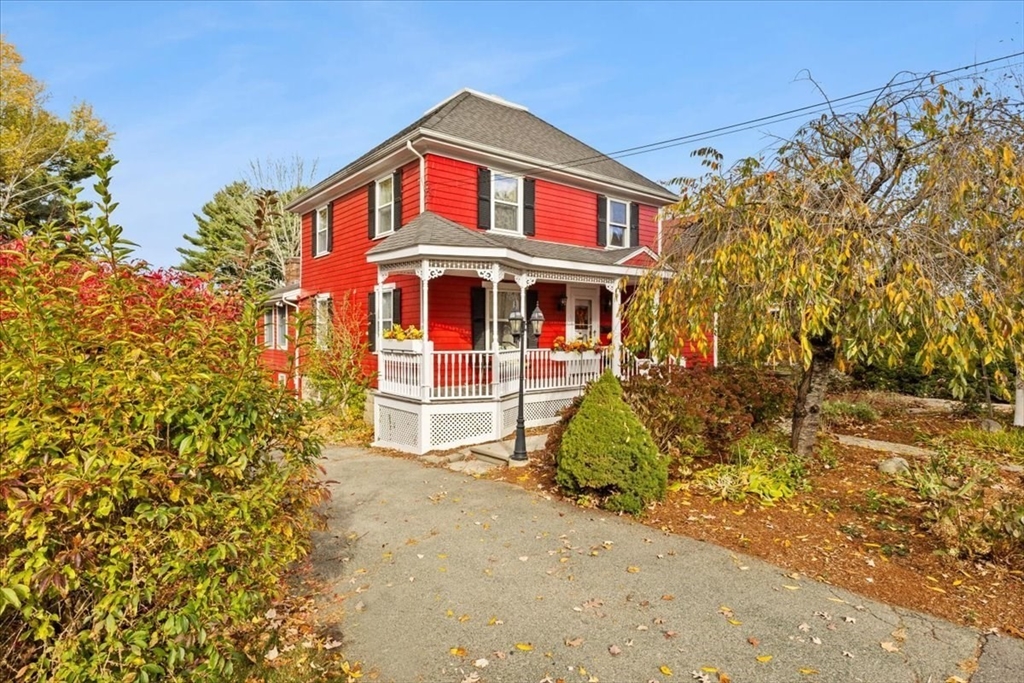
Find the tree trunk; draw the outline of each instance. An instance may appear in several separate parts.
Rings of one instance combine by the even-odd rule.
[[[791,442],[791,447],[794,453],[801,457],[811,456],[816,443],[822,407],[827,392],[829,373],[834,362],[835,352],[830,344],[812,344],[812,361],[810,367],[804,369],[798,389],[794,409]]]
[[[1013,423],[1014,427],[1024,428],[1024,364],[1018,364],[1016,367],[1016,382],[1014,418]]]

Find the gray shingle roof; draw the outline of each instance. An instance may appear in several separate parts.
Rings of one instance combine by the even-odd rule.
[[[306,195],[313,194],[353,174],[382,157],[393,144],[423,129],[537,159],[548,166],[571,172],[576,169],[611,180],[631,183],[670,198],[675,196],[670,191],[548,123],[521,107],[502,103],[490,97],[484,97],[465,89],[429,111],[425,115],[316,185],[291,204],[299,203]],[[538,168],[534,175],[543,175],[544,168]]]
[[[592,248],[555,243],[485,231],[473,230],[426,210],[395,233],[381,241],[369,250],[368,254],[382,254],[417,245],[426,245],[448,247],[505,248],[528,256],[602,265],[612,265],[638,249],[633,248],[617,249]]]

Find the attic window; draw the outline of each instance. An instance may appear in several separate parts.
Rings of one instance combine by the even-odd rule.
[[[492,172],[491,186],[492,192],[493,228],[500,231],[518,233],[522,231],[521,217],[522,183],[522,178],[503,174],[498,172]]]

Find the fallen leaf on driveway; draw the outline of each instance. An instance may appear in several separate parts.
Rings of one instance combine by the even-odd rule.
[[[731,618],[727,619],[727,621],[730,624],[734,626],[738,626],[742,624],[742,622],[738,620]]]
[[[577,637],[572,639],[567,639],[564,641],[566,646],[571,647],[577,647],[581,645],[585,640],[581,637]]]
[[[672,676],[673,674],[672,670],[666,665],[662,665],[659,667],[659,671],[664,675],[668,676]]]
[[[879,642],[882,649],[888,652],[893,652],[891,653],[899,652],[899,647],[891,642]]]
[[[678,632],[669,630],[667,631],[663,631],[663,634],[666,639],[670,639],[678,635]]]
[[[458,619],[459,623],[463,623],[471,619],[471,617],[467,614],[462,614]]]
[[[731,677],[726,673],[721,671],[718,673],[719,683],[731,683]]]
[[[627,572],[630,573],[638,573],[640,572],[640,568],[636,566],[628,566],[627,568]]]
[[[521,651],[529,651],[533,650],[532,644],[528,643],[516,643],[515,648]]]
[[[675,596],[671,594],[666,594],[660,597],[664,601],[671,601],[675,599]]]
[[[463,678],[462,683],[476,683],[480,680],[480,676],[478,672],[471,672]]]
[[[772,660],[773,659],[773,655],[761,655],[756,657],[756,660],[761,663],[766,663]]]
[[[467,652],[464,648],[460,647],[452,647],[449,651],[452,656],[462,657],[466,656]]]
[[[527,556],[521,556],[517,559],[524,562],[528,561],[529,557]]]
[[[615,656],[621,654],[622,650],[618,646],[613,644],[614,645],[609,646],[608,650],[610,655]]]
[[[473,662],[473,665],[478,668],[484,668],[489,665],[489,661],[485,658],[479,658]]]
[[[799,668],[798,672],[803,675],[812,675],[817,674],[820,672],[815,669],[807,667]]]
[[[755,647],[757,647],[758,646],[760,642],[758,638],[754,637],[748,637],[747,641],[751,645]]]

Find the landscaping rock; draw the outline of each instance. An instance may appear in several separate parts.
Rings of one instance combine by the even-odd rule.
[[[909,472],[909,466],[908,461],[901,457],[892,457],[880,462],[877,469],[882,473],[895,475]]]
[[[992,433],[1003,432],[1003,426],[998,422],[988,418],[981,420],[979,427],[983,431]]]

